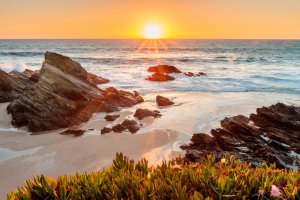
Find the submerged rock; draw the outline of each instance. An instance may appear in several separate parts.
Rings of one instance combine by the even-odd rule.
[[[132,106],[138,103],[143,102],[143,98],[136,93],[125,92],[114,88],[108,88],[105,90],[101,90],[95,85],[88,81],[88,73],[80,64],[65,56],[56,53],[46,52],[44,61],[39,75],[39,79],[32,89],[23,93],[18,99],[9,104],[7,111],[12,114],[12,124],[17,127],[22,126],[28,126],[29,131],[39,131],[50,130],[69,127],[75,125],[85,122],[96,112],[109,112],[116,111],[121,107],[127,107]]]
[[[85,130],[79,130],[69,129],[65,131],[59,134],[63,135],[69,135],[80,136],[84,134]]]
[[[300,168],[300,163],[299,156],[295,156],[300,154],[300,107],[288,106],[279,102],[278,104],[267,107],[258,108],[256,114],[251,114],[249,118],[242,115],[235,116],[230,118],[226,118],[221,121],[222,128],[214,129],[210,131],[212,136],[202,133],[193,135],[191,144],[185,145],[181,148],[188,150],[186,152],[185,158],[191,161],[201,161],[209,154],[216,154],[218,159],[221,159],[223,155],[228,154],[234,155],[241,160],[256,163],[264,160],[270,163],[276,163],[277,166],[281,168]]]
[[[175,104],[174,103],[174,102],[167,98],[159,95],[156,96],[156,101],[158,106],[167,106]]]
[[[134,117],[138,118],[140,120],[144,119],[146,117],[153,116],[155,118],[161,117],[162,116],[158,110],[156,110],[152,111],[147,109],[143,109],[139,108],[140,109],[137,109],[134,115]]]
[[[105,127],[101,129],[101,134],[104,134],[109,133],[113,130],[111,128]]]
[[[191,72],[186,72],[182,74],[184,74],[184,75],[189,76],[192,77],[190,76],[195,76],[195,74]]]
[[[146,78],[146,80],[153,81],[161,82],[174,80],[176,79],[172,76],[162,73],[161,73],[155,72],[157,73],[154,73],[150,76]]]
[[[149,67],[147,71],[149,72],[164,73],[182,73],[179,69],[174,66],[166,65],[159,65],[155,66]]]
[[[134,120],[130,120],[126,119],[122,122],[122,126],[123,124],[131,133],[135,133],[140,129],[137,122]]]
[[[200,72],[196,73],[196,76],[206,76],[207,74],[203,72]]]

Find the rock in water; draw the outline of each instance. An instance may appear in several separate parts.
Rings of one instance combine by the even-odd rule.
[[[166,65],[159,65],[155,66],[149,67],[147,71],[150,72],[165,73],[182,73],[179,69],[174,66]]]
[[[33,89],[23,93],[19,98],[8,105],[7,111],[12,114],[12,124],[17,127],[22,126],[28,126],[29,131],[42,131],[68,127],[86,122],[95,112],[108,112],[117,111],[119,107],[126,107],[134,105],[138,103],[143,102],[143,98],[136,93],[131,93],[117,90],[114,88],[109,88],[105,90],[101,90],[95,85],[88,81],[88,73],[80,64],[65,56],[56,53],[46,52],[45,57],[38,80]]]
[[[153,116],[155,118],[161,117],[162,116],[158,110],[156,110],[152,111],[147,109],[143,109],[139,108],[140,109],[137,109],[134,115],[134,117],[138,118],[140,120],[144,119],[146,117]]]
[[[158,95],[156,97],[156,101],[158,106],[167,106],[175,104],[174,103],[174,102],[165,97]]]
[[[107,115],[103,118],[107,121],[114,121],[121,116],[119,115]]]
[[[25,73],[20,73],[16,71],[14,71],[8,74],[0,69],[0,103],[6,102],[10,102],[16,99],[20,98],[20,97],[24,92],[28,91],[33,90],[33,88],[34,82],[28,77],[27,77]]]
[[[176,79],[172,76],[162,73],[161,73],[155,72],[157,73],[154,73],[150,76],[146,78],[146,80],[153,81],[161,82],[174,80]]]
[[[242,115],[235,116],[230,118],[226,118],[221,121],[222,128],[215,129],[211,130],[212,136],[202,133],[193,135],[191,144],[182,146],[186,150],[186,159],[193,161],[201,161],[209,154],[216,154],[218,159],[221,159],[224,154],[231,154],[236,156],[241,160],[256,163],[262,162],[264,160],[269,163],[276,163],[277,167],[284,168],[291,168],[300,169],[300,161],[299,157],[300,151],[300,107],[288,106],[279,102],[278,104],[267,107],[258,108],[256,114],[251,114],[249,118]]]

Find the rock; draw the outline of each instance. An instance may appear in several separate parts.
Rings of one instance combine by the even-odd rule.
[[[261,163],[263,160],[269,163],[276,163],[277,167],[282,168],[300,168],[300,162],[299,157],[292,155],[300,153],[300,107],[290,106],[280,103],[267,107],[258,108],[256,114],[251,114],[249,118],[242,115],[226,118],[221,121],[221,128],[211,130],[211,136],[202,133],[193,135],[191,144],[182,146],[186,151],[185,159],[192,161],[201,161],[209,154],[216,154],[218,159],[220,159],[226,154],[230,154],[235,155],[239,160],[255,163]]]
[[[150,76],[146,78],[146,80],[153,81],[161,82],[174,80],[176,79],[172,76],[166,74],[155,72],[157,73],[154,73]]]
[[[125,92],[114,88],[109,88],[102,90],[87,80],[88,74],[84,68],[78,63],[67,57],[55,53],[47,52],[41,70],[38,81],[31,90],[22,93],[20,97],[8,105],[7,111],[12,114],[12,125],[17,127],[24,126],[28,126],[29,131],[42,131],[68,127],[80,124],[89,120],[93,113],[98,112],[111,112],[116,111],[122,107],[128,107],[144,101],[143,98],[136,93]]]
[[[115,121],[118,117],[119,119],[120,115],[107,115],[103,118],[107,120],[105,121]]]
[[[101,129],[101,134],[104,134],[109,133],[113,130],[111,128],[105,127]]]
[[[189,76],[192,77],[190,76],[195,76],[195,74],[191,72],[186,72],[182,74],[184,74],[184,75]]]
[[[174,66],[166,65],[159,65],[155,66],[149,67],[147,71],[149,72],[162,73],[182,73],[181,71]]]
[[[13,101],[19,98],[24,92],[33,90],[33,88],[34,82],[29,79],[25,74],[14,71],[8,74],[0,69],[0,103]]]
[[[127,129],[124,125],[120,124],[118,124],[112,127],[112,131],[119,133],[120,133],[126,130]]]
[[[158,106],[167,106],[175,104],[174,103],[174,102],[165,97],[158,95],[156,97],[156,101]]]
[[[203,72],[200,72],[196,73],[196,76],[206,76],[207,74]]]
[[[153,116],[155,118],[161,117],[162,116],[158,110],[156,110],[152,111],[147,109],[143,109],[139,108],[140,109],[137,109],[134,115],[134,117],[138,118],[140,120],[144,119],[146,117]]]
[[[64,135],[70,135],[79,136],[83,135],[85,131],[83,130],[77,130],[69,129],[59,134]]]
[[[140,129],[137,122],[133,120],[130,120],[126,119],[122,122],[122,126],[123,124],[131,133],[135,133]]]
[[[90,73],[88,73],[87,78],[87,80],[91,83],[95,85],[101,84],[105,84],[109,82],[111,80],[103,78]]]

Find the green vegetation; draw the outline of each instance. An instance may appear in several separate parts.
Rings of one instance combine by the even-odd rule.
[[[163,163],[159,166],[155,167],[148,167],[148,162],[144,159],[135,164],[133,160],[130,160],[122,154],[118,152],[112,166],[100,172],[77,174],[73,176],[62,176],[55,179],[41,175],[32,180],[25,181],[25,186],[16,190],[8,195],[8,199],[18,200],[37,199],[200,199],[300,199],[300,172],[293,170],[286,170],[276,169],[276,165],[268,165],[263,162],[259,168],[251,168],[250,164],[241,162],[232,156],[228,156],[224,158],[219,162],[215,162],[215,155],[210,155],[204,163],[186,163],[180,158]]]

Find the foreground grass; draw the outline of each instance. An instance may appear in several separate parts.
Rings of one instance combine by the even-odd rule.
[[[232,157],[227,157],[216,163],[213,155],[209,156],[204,163],[186,163],[181,159],[172,160],[154,168],[148,166],[147,160],[143,159],[136,164],[120,153],[117,154],[112,166],[100,172],[77,174],[73,176],[61,176],[56,179],[49,177],[39,176],[32,180],[25,181],[25,187],[19,188],[15,191],[8,194],[8,199],[16,200],[39,199],[201,199],[300,199],[300,172],[292,170],[284,170],[276,169],[275,165],[269,165],[262,163],[260,168],[251,168],[249,164],[240,162]]]

